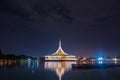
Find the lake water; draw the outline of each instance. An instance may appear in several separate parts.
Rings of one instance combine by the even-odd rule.
[[[71,63],[72,64],[77,62],[45,62],[31,61],[25,62],[21,61],[20,63],[8,63],[4,64],[0,62],[0,80],[120,80],[120,68],[116,68],[100,69],[95,69],[81,70],[77,69],[77,70],[72,69]]]

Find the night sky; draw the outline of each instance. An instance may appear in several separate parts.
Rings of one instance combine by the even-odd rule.
[[[20,55],[22,54],[36,56],[42,56],[51,54],[55,52],[58,47],[58,41],[62,39],[62,44],[64,51],[68,53],[73,55],[86,56],[95,56],[99,55],[114,56],[120,56],[120,0],[1,0],[0,3],[0,47],[5,54],[15,54]]]

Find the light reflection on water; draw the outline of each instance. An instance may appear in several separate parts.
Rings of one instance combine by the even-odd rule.
[[[49,62],[44,62],[44,69],[46,70],[50,70],[54,72],[55,72],[58,77],[59,80],[62,80],[62,77],[65,73],[66,72],[72,69],[72,64],[76,64],[76,62],[71,61],[73,62],[69,61],[62,61],[58,62],[60,61],[56,62],[52,62],[48,61]],[[37,68],[41,67],[39,65],[39,61],[36,61],[28,60],[28,69],[31,69],[32,73],[34,73],[36,68]],[[22,62],[22,64],[23,64],[23,63]]]
[[[44,62],[44,69],[46,70],[50,70],[54,72],[55,72],[59,79],[60,80],[62,80],[62,77],[65,73],[66,72],[72,69],[72,64],[76,64],[76,62],[71,61],[73,62],[67,61],[65,61],[59,62],[60,61],[56,62],[51,62],[47,61],[49,62]],[[34,73],[36,68],[39,68],[39,61],[28,61],[28,69],[31,69],[32,73]],[[23,64],[23,63],[22,62],[22,64]]]
[[[32,60],[30,61],[26,60],[22,60],[18,62],[10,61],[0,62],[0,80],[120,80],[120,75],[119,77],[120,72],[120,68],[116,68],[112,69],[114,68],[106,69],[97,69],[93,70],[95,69],[87,70],[74,70],[70,68],[72,68],[71,64],[75,64],[77,62],[70,62],[66,61],[62,62],[43,62]]]
[[[45,62],[45,66],[43,67],[47,70],[51,70],[54,71],[57,75],[59,79],[60,80],[62,80],[62,76],[66,73],[65,72],[69,71],[72,67],[71,64],[75,64],[77,62],[70,62],[67,61],[63,62]]]

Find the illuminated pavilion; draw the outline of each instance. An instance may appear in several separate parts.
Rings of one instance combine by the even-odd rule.
[[[49,55],[45,56],[45,60],[77,60],[76,56],[70,55],[69,55],[65,52],[63,50],[61,46],[61,41],[59,41],[59,46],[57,51],[51,55]]]

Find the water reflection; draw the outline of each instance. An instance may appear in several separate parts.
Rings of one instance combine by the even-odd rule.
[[[11,60],[0,60],[0,68],[5,67],[11,67],[15,66],[16,62],[17,61]]]
[[[50,70],[55,71],[59,79],[60,80],[62,80],[62,76],[63,76],[65,72],[69,71],[72,67],[71,63],[72,64],[75,64],[77,62],[70,62],[67,61],[63,62],[45,62],[45,66],[43,67],[47,70]]]
[[[12,60],[3,60],[5,61],[1,60],[0,63],[0,79],[3,80],[33,80],[56,80],[56,77],[53,76],[55,75],[51,75],[52,70],[56,75],[58,79],[57,80],[78,80],[82,79],[83,80],[90,80],[94,79],[96,80],[119,80],[120,78],[119,73],[120,75],[120,68],[116,68],[102,69],[97,69],[85,70],[80,69],[73,71],[75,70],[71,70],[72,67],[71,64],[76,64],[76,62],[45,62],[34,60],[24,60],[20,59],[22,60],[16,60],[18,61]],[[109,63],[114,63],[114,62],[118,64],[120,63],[118,60],[117,62],[115,58],[114,61]],[[82,63],[85,64],[85,62]],[[47,75],[50,74],[49,76]],[[98,63],[97,61],[96,63]],[[99,76],[99,79],[98,78]]]
[[[27,64],[28,62],[28,69],[32,69],[31,70],[33,74],[38,67],[39,69],[39,64],[40,62],[39,61],[29,60],[28,60]]]

